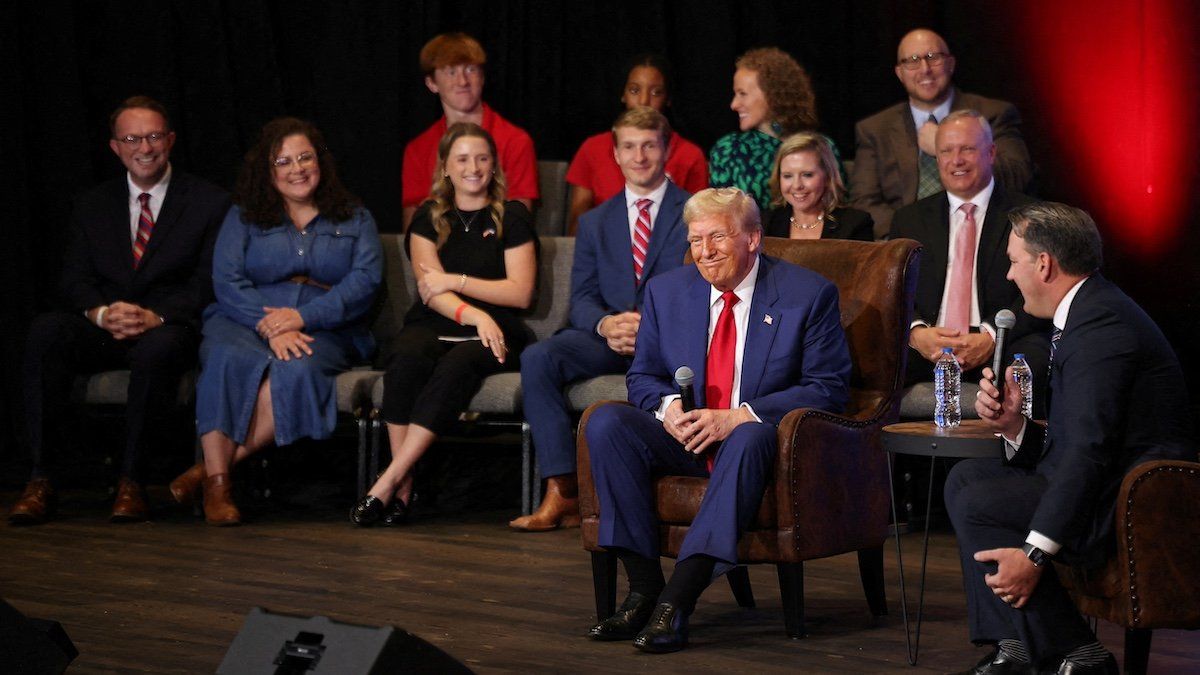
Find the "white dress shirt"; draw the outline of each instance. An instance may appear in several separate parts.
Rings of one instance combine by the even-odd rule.
[[[627,213],[629,232],[629,239],[631,246],[635,238],[636,225],[639,213],[637,202],[642,199],[651,199],[649,211],[651,234],[653,236],[653,229],[656,222],[658,213],[666,193],[668,182],[665,178],[659,187],[647,194],[643,195],[636,194],[627,183],[624,189],[624,194],[627,206]],[[613,315],[604,315],[597,323],[595,329],[598,336],[605,337],[600,334],[600,327],[604,320]],[[631,269],[633,264],[632,250],[631,248],[629,262]]]
[[[995,339],[995,332],[990,323],[982,320],[979,303],[977,268],[980,256],[978,248],[983,229],[983,225],[994,189],[995,183],[994,177],[985,188],[971,198],[965,200],[947,192],[949,204],[949,233],[946,278],[938,314],[935,325],[944,325],[947,302],[957,260],[955,242],[958,234],[965,225],[966,215],[958,209],[964,204],[969,203],[976,205],[974,217],[976,223],[975,244],[976,251],[971,272],[971,298],[970,325],[979,327]],[[923,321],[918,320],[913,322],[912,327],[929,325]]]

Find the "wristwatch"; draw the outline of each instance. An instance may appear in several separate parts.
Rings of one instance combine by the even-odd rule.
[[[1040,567],[1052,559],[1052,556],[1041,549],[1027,542],[1021,549],[1026,556],[1036,567]]]

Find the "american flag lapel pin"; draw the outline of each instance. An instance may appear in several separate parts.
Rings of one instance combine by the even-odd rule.
[[[767,314],[765,314],[762,322],[769,326],[774,324],[773,323],[773,319],[771,315]]]

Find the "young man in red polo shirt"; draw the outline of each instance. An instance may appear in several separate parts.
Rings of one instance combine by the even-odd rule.
[[[518,200],[531,209],[538,196],[536,157],[532,140],[528,133],[504,119],[483,102],[482,95],[486,54],[477,40],[463,33],[448,33],[434,37],[420,50],[420,63],[428,89],[439,96],[444,115],[428,129],[408,143],[404,150],[402,173],[402,189],[403,223],[406,231],[417,208],[429,195],[439,141],[449,125],[459,122],[472,122],[481,126],[493,137],[497,147],[500,164],[507,180],[507,198]]]

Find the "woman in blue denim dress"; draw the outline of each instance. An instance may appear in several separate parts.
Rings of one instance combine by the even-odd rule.
[[[185,502],[203,482],[205,520],[212,525],[238,525],[241,517],[231,497],[229,473],[234,464],[269,444],[286,445],[305,437],[323,439],[331,435],[336,421],[335,376],[371,356],[375,346],[366,320],[382,275],[382,250],[373,218],[338,181],[332,158],[318,129],[293,117],[268,122],[255,146],[248,153],[235,192],[234,203],[224,222],[214,250],[213,281],[217,301],[206,309],[200,353],[201,371],[197,387],[197,428],[205,459],[171,484],[173,495]]]

